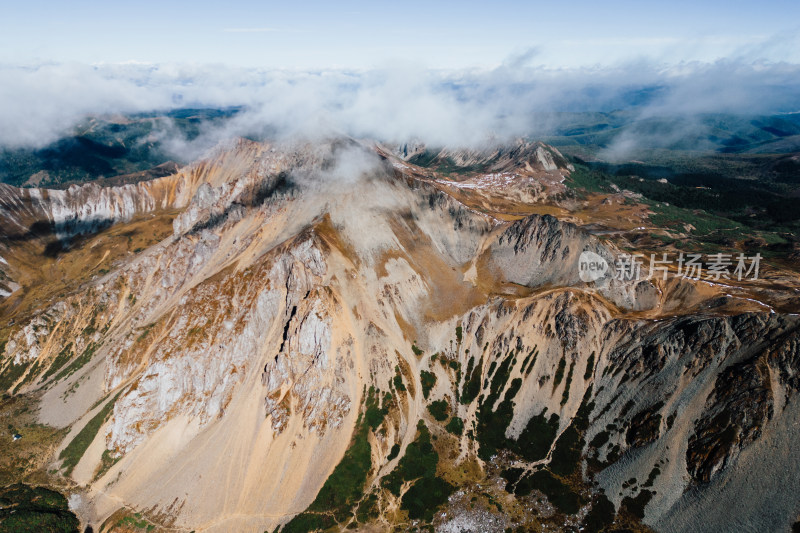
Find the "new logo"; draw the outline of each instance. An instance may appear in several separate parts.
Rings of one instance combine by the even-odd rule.
[[[610,271],[609,263],[603,257],[596,253],[591,251],[583,251],[579,258],[579,277],[584,282],[592,282],[602,278]]]

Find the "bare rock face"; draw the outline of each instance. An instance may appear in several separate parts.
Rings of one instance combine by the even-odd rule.
[[[432,166],[441,165],[453,165],[458,168],[479,170],[486,173],[509,171],[515,169],[554,171],[561,169],[572,171],[572,166],[556,148],[537,142],[528,142],[521,139],[510,145],[499,145],[481,149],[436,149],[420,144],[406,144],[392,148],[393,152],[403,160],[411,162],[415,162],[422,158],[429,159]]]
[[[261,378],[267,392],[265,403],[267,416],[272,418],[272,428],[279,433],[285,429],[288,419],[294,413],[302,417],[304,426],[323,435],[327,426],[339,427],[350,410],[352,400],[341,386],[345,382],[341,372],[352,355],[348,353],[342,358],[341,345],[334,352],[332,327],[337,311],[341,311],[341,306],[328,290],[319,287],[326,270],[326,265],[318,248],[309,240],[292,250],[286,260],[278,263],[271,279],[285,279],[283,300],[285,313],[280,346],[265,367]]]
[[[153,335],[158,341],[145,360],[145,367],[132,389],[117,400],[107,438],[108,448],[122,454],[129,451],[151,432],[179,413],[188,413],[204,425],[222,414],[238,381],[247,368],[257,363],[252,357],[261,353],[261,346],[266,340],[266,335],[280,308],[280,295],[266,286],[260,289],[256,286],[244,293],[236,289],[233,276],[218,284],[202,284],[185,296],[184,306],[165,323],[159,325],[144,335]],[[129,350],[112,356],[106,375],[108,385],[124,380],[133,364],[140,365],[144,362],[135,359],[138,346],[135,342]]]
[[[288,313],[297,322],[297,307],[310,304],[309,294],[321,281],[326,272],[326,264],[311,238],[288,244],[278,255],[241,272],[230,272],[220,279],[206,280],[183,295],[175,312],[165,321],[148,328],[131,344],[122,344],[123,349],[112,353],[106,373],[106,389],[113,389],[143,362],[147,365],[130,393],[122,395],[117,401],[107,439],[109,448],[123,454],[137,445],[145,436],[179,413],[187,413],[204,425],[222,415],[234,389],[243,377],[266,356],[281,317]],[[332,345],[328,315],[319,299],[292,331],[284,331],[289,356],[275,362],[290,365],[289,375],[306,379],[295,384],[295,391],[307,395],[317,394],[315,376],[309,368],[316,365],[323,371],[329,369],[328,353]],[[350,400],[329,390],[321,402],[336,401],[346,415]],[[155,341],[142,360],[139,350],[149,342]],[[311,414],[309,423],[323,424]],[[272,380],[277,379],[279,368]]]
[[[735,320],[731,326],[736,337],[745,341],[749,337],[751,342],[741,347],[746,349],[761,345],[752,355],[733,362],[717,375],[712,393],[708,398],[702,416],[695,422],[694,433],[689,439],[686,459],[689,471],[695,481],[706,483],[735,459],[743,449],[760,437],[764,426],[775,414],[776,408],[780,409],[794,398],[798,392],[797,383],[781,382],[777,375],[797,375],[798,349],[796,331],[782,334],[774,319],[763,323],[757,319]],[[766,339],[772,346],[763,346]]]
[[[214,188],[207,183],[203,183],[198,189],[195,195],[190,202],[188,208],[175,219],[173,223],[174,236],[178,236],[188,231],[200,223],[206,223],[210,221],[213,216],[222,216],[226,206],[214,206],[222,195],[222,190]]]
[[[288,418],[295,412],[302,417],[304,426],[322,435],[328,426],[339,428],[352,407],[352,400],[340,386],[345,380],[335,366],[340,365],[347,359],[331,360],[331,311],[328,307],[336,303],[326,302],[325,294],[315,294],[300,302],[300,307],[293,307],[294,312],[286,327],[286,342],[281,351],[264,371],[263,380],[268,392],[265,402],[267,415],[272,417],[272,428],[279,433],[285,428]]]
[[[511,224],[491,245],[490,250],[493,263],[499,268],[503,276],[509,281],[530,287],[555,286],[574,286],[589,285],[620,306],[636,310],[651,309],[658,303],[657,289],[647,280],[629,279],[616,279],[614,267],[617,252],[599,242],[597,238],[573,224],[561,222],[551,215],[532,215]],[[579,260],[584,252],[590,252],[603,259],[608,267],[601,277],[586,284],[581,280]]]
[[[24,235],[32,229],[50,227],[58,239],[67,239],[75,235],[92,233],[116,223],[129,220],[136,215],[173,207],[182,207],[187,199],[179,193],[177,179],[171,176],[151,181],[114,187],[102,187],[91,183],[80,186],[74,185],[65,190],[53,190],[33,188],[20,189],[0,183],[0,220],[8,235]]]
[[[593,251],[611,262],[611,254],[588,234],[581,232],[575,225],[562,223],[550,215],[532,215],[510,225],[498,238],[492,247],[492,256],[495,263],[499,265],[508,281],[528,286],[555,285],[568,285],[580,283],[578,265],[578,258],[583,251]],[[603,278],[610,279],[613,273],[609,272]]]

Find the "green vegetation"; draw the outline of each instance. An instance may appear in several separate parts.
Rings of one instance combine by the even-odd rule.
[[[566,366],[566,360],[563,355],[558,364],[555,374],[553,382],[553,392],[556,389],[563,379]]]
[[[611,190],[611,182],[608,175],[601,171],[589,168],[588,166],[580,164],[573,164],[575,169],[569,176],[567,182],[575,188],[583,189],[590,192],[606,192]]]
[[[407,446],[405,455],[400,459],[397,468],[382,479],[382,485],[393,494],[397,496],[404,482],[435,475],[438,462],[438,456],[431,443],[431,435],[424,421],[420,420],[417,425],[418,434],[416,439]]]
[[[357,521],[361,523],[366,523],[379,517],[378,508],[378,498],[376,494],[372,493],[364,498],[358,505],[356,516]]]
[[[153,140],[152,132],[167,126],[177,128],[181,136],[191,139],[198,137],[201,129],[214,124],[220,126],[238,112],[238,108],[221,109],[184,109],[172,111],[130,114],[125,122],[111,121],[96,117],[78,124],[58,140],[40,148],[0,148],[0,182],[21,186],[33,175],[42,172],[46,177],[37,185],[45,187],[98,180],[102,185],[118,185],[156,178],[175,172],[177,166],[169,161],[175,157],[173,152],[167,149],[163,140]]]
[[[793,199],[798,185],[796,164],[786,166],[786,157],[771,155],[728,155],[714,154],[702,155],[664,151],[651,153],[647,162],[617,164],[601,163],[588,163],[579,159],[574,159],[575,170],[568,179],[573,187],[592,192],[613,192],[612,185],[644,195],[643,202],[654,212],[650,220],[655,226],[673,228],[682,233],[688,232],[699,241],[692,243],[674,241],[662,235],[654,235],[656,239],[679,246],[702,249],[712,244],[718,249],[732,246],[735,241],[744,241],[756,238],[764,240],[764,246],[758,250],[765,257],[791,253],[800,224],[800,215]]]
[[[478,411],[478,417],[477,438],[480,445],[479,456],[486,461],[501,448],[509,449],[518,455],[530,461],[538,460],[544,458],[549,450],[557,431],[559,417],[553,414],[548,421],[542,413],[531,418],[517,440],[506,438],[505,432],[513,416],[513,403],[512,399],[518,391],[521,384],[521,378],[515,378],[509,387],[503,400],[494,412],[490,411],[491,398],[482,403]]]
[[[73,355],[72,350],[73,345],[71,341],[62,349],[53,361],[49,368],[42,377],[42,381],[46,381],[49,377],[62,368],[70,359]]]
[[[367,474],[371,467],[371,457],[369,444],[367,440],[367,427],[362,424],[351,446],[326,482],[309,508],[309,511],[315,511],[322,512],[331,511],[337,520],[343,520],[346,512],[353,503],[359,499],[363,492]]]
[[[365,403],[365,409],[369,416],[359,417],[351,444],[340,463],[336,467],[306,511],[296,516],[281,531],[288,533],[305,533],[319,529],[332,528],[345,521],[352,515],[352,509],[362,497],[368,474],[372,467],[371,452],[368,436],[371,427],[377,428],[383,420],[382,411],[377,408],[377,400],[374,388],[370,388]]]
[[[560,435],[555,445],[549,466],[549,469],[554,473],[561,476],[569,476],[576,470],[580,463],[582,442],[581,438],[581,434],[573,423]]]
[[[379,427],[387,413],[393,399],[390,393],[385,394],[382,407],[379,407],[379,399],[380,391],[376,391],[374,387],[370,387],[369,392],[365,401],[365,414],[364,416],[366,424],[374,431]]]
[[[401,499],[401,509],[407,511],[410,518],[430,521],[437,508],[444,503],[456,487],[435,476],[438,462],[438,456],[431,443],[431,435],[425,423],[421,420],[417,424],[418,433],[417,438],[407,447],[406,452],[399,462],[397,468],[385,477],[382,482],[383,486],[395,495],[399,495],[400,489],[405,482],[414,482]]]
[[[76,516],[69,510],[67,500],[62,494],[42,487],[32,487],[22,484],[16,484],[0,489],[0,531],[20,533],[78,533],[80,524]]]
[[[500,474],[501,477],[505,479],[507,483],[505,487],[505,490],[510,493],[514,493],[514,487],[521,477],[525,472],[525,469],[521,468],[508,468],[510,469],[503,470]]]
[[[580,508],[581,502],[580,496],[575,492],[566,484],[546,470],[540,470],[528,476],[524,477],[517,482],[514,491],[515,494],[522,496],[529,494],[532,490],[538,490],[545,494],[548,500],[557,508],[559,512],[566,514],[574,514],[578,512]]]
[[[543,412],[530,418],[517,440],[506,438],[505,433],[513,416],[514,403],[513,399],[521,387],[522,381],[519,377],[511,381],[502,400],[494,410],[493,407],[499,398],[500,394],[508,380],[514,359],[514,353],[512,350],[501,362],[492,378],[489,393],[485,398],[481,397],[480,405],[477,411],[477,420],[476,437],[479,443],[479,456],[486,461],[501,449],[507,449],[530,461],[540,460],[546,456],[557,432],[559,417],[554,414],[547,420]]]
[[[431,390],[435,385],[437,381],[436,375],[434,373],[424,370],[422,370],[420,374],[421,386],[422,388],[423,398],[428,399]]]
[[[741,229],[741,224],[729,219],[699,211],[678,207],[664,203],[649,201],[648,204],[654,212],[650,217],[651,222],[658,227],[676,229],[683,232],[686,224],[693,226],[691,233],[700,236],[707,236],[719,230]]]
[[[559,416],[554,413],[548,418],[545,417],[544,409],[541,414],[535,415],[530,419],[517,440],[510,448],[522,457],[529,461],[535,461],[545,458],[556,436],[559,424]]]
[[[281,532],[286,533],[310,533],[318,530],[322,530],[334,527],[335,522],[330,515],[304,512],[297,515],[289,522],[285,525]],[[278,528],[274,530],[277,532]]]
[[[455,328],[455,332],[457,341],[460,344],[462,342],[463,334],[462,326],[460,325]]]
[[[662,417],[660,411],[664,404],[662,400],[652,406],[638,413],[632,417],[629,428],[626,433],[626,440],[629,445],[634,446],[641,446],[657,439],[660,432],[661,420]],[[728,426],[725,420],[720,426],[720,430],[727,427],[730,431],[730,439],[732,440],[735,435],[735,430],[732,426]],[[719,431],[724,435],[724,431]]]
[[[120,527],[130,528],[144,530],[149,532],[155,530],[155,525],[150,523],[138,512],[131,515],[127,515],[120,519],[117,525]]]
[[[580,491],[586,489],[580,473],[581,457],[584,442],[583,436],[589,425],[589,416],[595,404],[589,402],[592,392],[591,386],[584,396],[581,406],[572,422],[559,437],[554,446],[550,462],[547,467],[527,476],[523,468],[508,468],[500,474],[507,481],[506,490],[522,497],[534,490],[541,491],[560,512],[566,514],[576,514],[584,501]],[[602,493],[585,520],[589,531],[600,531],[612,522],[615,515],[613,506]],[[550,441],[554,437],[559,421],[553,420]],[[543,422],[544,418],[542,413],[539,417],[539,424],[547,427]],[[539,435],[541,431],[536,431],[533,435]]]
[[[591,509],[584,520],[584,530],[588,533],[596,533],[604,530],[613,523],[616,513],[613,503],[606,497],[605,493],[601,491],[597,496],[592,505]]]
[[[59,457],[62,461],[62,467],[66,476],[71,475],[73,469],[78,463],[91,443],[94,439],[97,433],[110,414],[119,395],[119,392],[113,399],[106,403],[103,407],[79,432],[75,437],[61,452]]]
[[[554,447],[549,468],[554,474],[567,477],[576,472],[580,468],[581,454],[584,445],[584,435],[589,426],[589,416],[594,406],[589,400],[592,393],[591,385],[583,397],[581,406],[570,424],[559,437]]]
[[[36,359],[29,369],[20,383],[15,387],[14,391],[15,393],[21,387],[35,378],[39,371],[39,365],[40,361]]]
[[[65,368],[58,373],[55,380],[58,381],[65,377],[69,376],[81,369],[86,364],[91,360],[95,352],[100,345],[98,343],[90,342],[87,346],[83,353]]]
[[[423,477],[413,485],[403,496],[401,500],[401,508],[408,511],[410,519],[422,519],[428,521],[432,521],[434,513],[439,506],[447,502],[449,495],[454,491],[455,487],[443,479],[435,477]]]
[[[640,520],[644,518],[645,508],[655,493],[646,489],[642,489],[636,497],[626,497],[621,501],[620,510],[624,510]]]
[[[138,336],[136,340],[136,342],[141,342],[145,340],[153,329],[155,327],[155,323],[151,323],[141,328],[141,332]]]
[[[452,434],[457,436],[461,436],[463,434],[464,426],[463,420],[460,418],[455,416],[451,418],[451,419],[445,427],[446,430]]]
[[[91,317],[90,323],[85,327],[81,333],[81,336],[88,337],[94,334],[97,330],[96,326],[97,310]]]
[[[595,358],[595,352],[593,351],[589,357],[587,363],[584,375],[584,381],[589,380],[592,376],[594,368]]]
[[[424,152],[417,154],[408,159],[410,163],[431,169],[439,173],[447,175],[452,174],[466,174],[481,170],[481,165],[470,165],[462,166],[455,162],[452,158],[448,157],[443,158],[439,157],[439,151],[435,150],[425,150]]]
[[[574,360],[570,365],[565,384],[564,390],[562,394],[562,398],[560,404],[562,407],[566,404],[569,398],[569,394],[572,380],[573,376],[573,372],[575,364]]]
[[[528,356],[524,359],[521,367],[520,372],[528,376],[533,369],[537,359],[538,355],[538,349],[535,345],[534,348],[529,352]]]
[[[675,420],[676,416],[676,412],[673,412],[667,417],[666,422],[667,426],[667,430],[671,430]]]
[[[412,352],[418,357],[422,356],[424,354],[423,350],[422,350],[415,345],[417,344],[412,343],[411,349],[412,347]]]
[[[455,399],[457,402],[459,398],[458,383],[460,383],[462,378],[462,371],[461,364],[458,360],[454,360],[449,362],[449,368],[453,370],[455,374],[454,378],[451,382],[454,389]]]
[[[407,390],[402,377],[401,371],[399,365],[396,365],[395,370],[396,373],[394,377],[392,382],[396,390],[400,392],[404,392]]]
[[[101,457],[101,462],[93,478],[95,481],[101,477],[123,457],[121,456],[117,457],[113,457],[110,450],[106,449],[103,453]]]
[[[513,400],[523,381],[519,378],[514,379],[508,388],[502,402],[493,410],[494,406],[507,382],[510,375],[513,359],[513,352],[509,352],[501,362],[491,381],[489,393],[480,403],[477,413],[477,437],[480,445],[479,456],[486,461],[501,448],[508,446],[510,440],[505,438],[505,431],[513,416]]]
[[[430,413],[434,418],[436,420],[441,422],[447,420],[448,416],[449,406],[447,400],[438,400],[431,403],[427,408]]]
[[[29,365],[26,361],[18,365],[13,364],[11,361],[3,370],[0,374],[0,390],[7,390],[23,375]]]
[[[644,488],[648,488],[653,486],[656,478],[662,473],[658,465],[654,465],[654,466],[649,475],[647,480],[643,485]]]
[[[610,433],[606,430],[604,430],[597,433],[593,439],[591,440],[589,444],[592,448],[599,449],[607,443],[610,437]]]
[[[478,395],[480,391],[481,381],[481,365],[479,360],[477,365],[475,364],[476,358],[470,358],[466,371],[465,380],[459,402],[465,405],[472,403]]]
[[[399,443],[395,443],[392,447],[388,456],[387,457],[387,461],[391,461],[392,460],[398,456],[401,448]]]

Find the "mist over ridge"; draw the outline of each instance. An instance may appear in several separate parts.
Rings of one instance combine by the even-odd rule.
[[[192,160],[220,140],[238,136],[316,136],[337,133],[392,142],[416,141],[438,146],[480,146],[490,140],[503,143],[515,138],[553,135],[569,121],[562,114],[620,112],[628,122],[658,118],[678,118],[680,123],[664,137],[684,137],[688,129],[703,127],[695,118],[712,113],[773,115],[800,112],[800,65],[742,58],[664,65],[648,60],[609,66],[556,69],[535,65],[536,51],[512,57],[493,69],[428,70],[409,65],[362,70],[285,70],[236,68],[217,65],[123,64],[86,65],[49,63],[32,66],[0,66],[0,147],[38,149],[70,133],[88,116],[168,111],[183,108],[237,108],[230,120],[206,125],[188,140],[164,122],[155,127],[154,139],[167,139],[177,157]],[[630,151],[635,139],[622,137],[608,151]]]

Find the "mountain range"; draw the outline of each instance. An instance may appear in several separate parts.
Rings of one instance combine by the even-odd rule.
[[[598,167],[542,142],[489,143],[484,149],[400,144],[333,136],[320,139],[235,139],[221,143],[197,161],[164,165],[161,156],[125,170],[108,162],[116,179],[40,189],[20,172],[0,187],[0,374],[3,459],[0,463],[3,507],[27,497],[24,520],[102,531],[656,531],[789,531],[800,519],[800,481],[795,458],[800,429],[800,301],[795,240],[734,219],[648,197],[634,187],[683,187]],[[631,256],[727,253],[752,258],[759,249],[764,260],[755,276],[685,277],[671,263],[664,276],[620,277],[613,267]],[[581,269],[587,256],[610,267],[587,281]],[[29,495],[27,485],[54,489],[65,496]],[[22,519],[0,510],[0,524]]]

